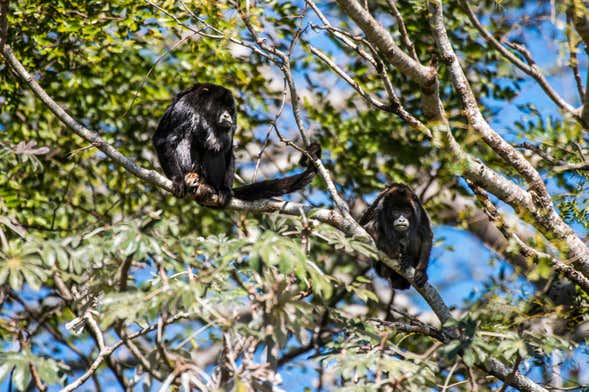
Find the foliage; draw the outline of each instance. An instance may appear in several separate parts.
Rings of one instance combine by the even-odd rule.
[[[356,217],[387,182],[405,182],[417,189],[439,233],[430,274],[446,299],[465,287],[475,287],[453,311],[455,318],[441,328],[431,311],[414,294],[396,293],[392,307],[386,283],[369,270],[376,251],[363,239],[349,237],[335,227],[314,221],[315,211],[293,217],[204,208],[186,199],[179,200],[130,174],[59,122],[3,61],[0,66],[0,386],[11,385],[18,390],[63,386],[81,377],[97,358],[104,358],[83,389],[183,386],[197,390],[267,390],[289,386],[348,391],[381,390],[423,391],[453,386],[453,390],[470,390],[472,383],[494,390],[502,383],[485,371],[484,363],[493,357],[507,366],[552,372],[555,358],[563,357],[563,371],[573,366],[580,351],[587,350],[587,336],[579,333],[589,318],[588,295],[554,272],[550,259],[522,256],[513,241],[498,245],[486,242],[472,222],[477,216],[473,193],[459,176],[462,169],[444,150],[396,116],[370,106],[309,50],[311,43],[330,55],[369,95],[386,99],[380,73],[325,29],[305,2],[252,2],[162,1],[50,1],[11,0],[9,4],[7,42],[36,81],[72,116],[142,167],[158,169],[150,138],[173,93],[199,80],[230,86],[238,102],[239,126],[235,141],[240,175],[249,180],[259,158],[265,174],[291,171],[291,150],[277,134],[300,145],[291,98],[283,89],[282,60],[250,49],[263,42],[290,54],[289,65],[300,93],[299,114],[311,137],[321,143],[325,165]],[[518,144],[547,180],[560,214],[582,236],[589,231],[586,170],[556,170],[560,165],[586,162],[587,132],[577,121],[557,111],[538,108],[538,99],[525,93],[531,82],[485,42],[456,1],[444,2],[447,28],[483,111],[509,143]],[[518,181],[516,171],[493,152],[469,126],[447,69],[435,55],[424,1],[397,2],[421,62],[439,66],[440,94],[459,145],[506,178]],[[525,2],[482,1],[476,11],[493,32],[515,42],[530,39],[537,52],[544,34],[562,54],[570,49],[563,26],[566,6],[541,0],[535,9]],[[404,106],[421,118],[423,114],[419,87],[387,63],[384,68]],[[483,260],[446,236],[445,225],[456,225],[499,252]],[[288,196],[314,206],[334,207],[322,181],[317,180],[301,195]],[[399,43],[400,33],[386,1],[368,1],[368,8]],[[353,23],[335,4],[319,4],[336,28],[360,34]],[[441,264],[455,260],[463,271],[488,271],[500,267],[479,281],[455,282],[455,271]],[[563,386],[579,386],[588,367],[580,365],[567,373]],[[552,252],[547,236],[536,234],[524,239],[534,250]],[[261,34],[258,42],[239,15],[248,11],[250,27]],[[535,145],[542,155],[521,145],[523,141]],[[564,72],[561,66],[548,75],[556,79]],[[524,224],[517,220],[513,229],[525,231]],[[518,17],[526,16],[526,26],[518,26]],[[559,23],[547,23],[553,11]]]

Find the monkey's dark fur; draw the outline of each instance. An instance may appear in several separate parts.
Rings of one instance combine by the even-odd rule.
[[[432,245],[433,235],[429,218],[418,197],[406,184],[393,183],[380,193],[374,202],[366,211],[359,222],[369,233],[374,239],[378,248],[393,258],[398,258],[402,264],[413,266],[415,270],[415,283],[421,287],[427,280],[427,269]],[[375,262],[375,269],[379,275],[389,279],[393,288],[400,289],[408,289],[411,285],[406,279],[381,262]]]
[[[162,118],[152,139],[162,168],[166,176],[173,181],[175,196],[182,197],[189,191],[196,200],[208,206],[225,207],[233,196],[242,200],[250,201],[283,195],[300,189],[310,183],[316,173],[315,167],[303,156],[300,163],[307,167],[304,172],[284,178],[264,181],[232,189],[235,167],[233,152],[233,138],[236,127],[237,117],[234,99],[231,92],[222,86],[208,83],[199,83],[177,94]],[[320,156],[320,148],[316,143],[309,146],[309,153],[315,157]]]

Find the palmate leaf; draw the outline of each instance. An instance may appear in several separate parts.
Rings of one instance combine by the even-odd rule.
[[[41,259],[36,251],[36,247],[31,244],[26,244],[18,239],[9,242],[7,248],[0,252],[0,285],[7,282],[13,290],[20,290],[24,281],[34,290],[39,290],[43,282],[47,279],[48,273],[44,267]]]
[[[63,383],[66,375],[65,371],[69,370],[69,367],[63,363],[47,358],[37,356],[27,350],[19,352],[0,352],[0,385],[5,380],[12,376],[12,382],[16,389],[21,391],[26,390],[32,377],[30,368],[30,364],[34,365],[43,383],[50,384]]]

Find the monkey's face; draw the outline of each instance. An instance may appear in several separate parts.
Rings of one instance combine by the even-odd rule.
[[[235,102],[231,92],[224,87],[212,84],[200,84],[197,89],[198,99],[200,104],[204,110],[203,111],[206,115],[208,124],[212,124],[214,129],[222,132],[231,133],[235,130],[237,121],[236,114]]]
[[[391,219],[393,223],[393,227],[395,231],[400,232],[406,232],[410,228],[412,216],[412,211],[409,209],[393,209],[391,212]]]

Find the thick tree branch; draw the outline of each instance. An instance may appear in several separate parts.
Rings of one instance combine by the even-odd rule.
[[[475,194],[482,205],[486,214],[488,215],[489,219],[493,222],[506,238],[514,238],[520,248],[522,254],[526,257],[532,257],[537,260],[542,259],[548,259],[551,263],[555,271],[563,273],[568,278],[582,288],[585,292],[589,294],[589,280],[580,273],[570,266],[548,254],[538,251],[527,244],[508,228],[502,217],[495,206],[490,200],[484,190],[473,184],[469,184]]]
[[[447,130],[441,128],[440,132],[445,135],[445,139],[451,151],[462,161],[467,164],[464,176],[486,189],[514,207],[519,215],[532,223],[560,249],[564,248],[567,253],[568,262],[573,263],[582,271],[585,276],[589,278],[589,250],[583,242],[569,226],[565,223],[552,206],[552,200],[539,174],[523,155],[496,133],[483,118],[473,93],[456,56],[448,38],[443,21],[442,6],[439,0],[428,1],[428,6],[430,10],[430,23],[437,46],[444,60],[448,64],[455,87],[458,92],[468,118],[472,126],[495,151],[524,177],[530,186],[530,192],[525,192],[508,180],[501,179],[495,172],[489,174],[496,181],[489,181],[485,179],[484,170],[488,170],[481,164],[474,161],[461,150]],[[504,192],[510,187],[516,193]],[[480,173],[475,169],[480,166]]]
[[[483,117],[473,92],[451,44],[445,28],[441,2],[436,0],[428,2],[431,27],[436,45],[443,60],[448,66],[455,87],[462,102],[465,113],[473,129],[478,132],[489,146],[508,163],[515,168],[528,183],[531,189],[535,191],[540,197],[541,206],[546,207],[550,204],[551,200],[543,181],[539,174],[521,153],[495,132]]]

